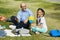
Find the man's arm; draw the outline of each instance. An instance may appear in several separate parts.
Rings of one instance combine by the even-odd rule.
[[[28,19],[27,19],[24,21],[25,25],[28,21]]]
[[[20,10],[17,15],[18,21],[19,23],[20,21]]]
[[[30,16],[34,16],[32,11],[30,10],[29,9],[29,14]]]
[[[27,8],[29,15],[29,16],[33,16],[32,10],[31,12],[29,9],[28,10]],[[27,19],[23,22],[26,23],[28,22],[28,19]]]

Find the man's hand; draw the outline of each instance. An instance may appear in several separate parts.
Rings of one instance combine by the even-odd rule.
[[[5,22],[6,20],[7,19],[3,16],[0,16],[0,21]]]
[[[25,25],[28,21],[28,19],[24,21],[24,23]]]

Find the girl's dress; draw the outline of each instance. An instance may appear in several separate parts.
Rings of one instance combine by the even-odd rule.
[[[36,21],[37,25],[36,27],[31,26],[31,30],[34,32],[39,32],[46,33],[47,31],[47,27],[46,22],[44,17],[40,17],[42,18],[37,18],[37,23]],[[38,28],[38,26],[41,24],[43,24],[43,27],[42,28]]]

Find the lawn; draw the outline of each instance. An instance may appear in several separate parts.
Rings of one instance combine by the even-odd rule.
[[[44,0],[0,0],[0,15],[2,15],[6,17],[7,18],[8,18],[13,15],[17,16],[16,15],[17,13],[20,9],[19,5],[20,7],[20,3],[25,2],[26,3],[28,8],[30,8],[30,11],[31,9],[34,14],[36,18],[36,12],[37,8],[43,8],[46,12],[45,16],[48,28],[48,30],[47,34],[48,34],[50,30],[55,29],[60,29],[60,3],[51,2],[47,2]],[[59,37],[55,37],[45,36],[41,34],[39,35],[35,35],[35,34],[31,32],[32,36],[28,37],[10,37],[0,38],[0,40],[60,40],[60,38]],[[1,25],[5,25],[6,27],[7,29],[10,23],[6,22],[0,22]]]

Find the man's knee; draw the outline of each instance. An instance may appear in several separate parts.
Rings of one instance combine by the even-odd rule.
[[[14,20],[18,20],[16,16],[11,16],[11,18],[9,19]]]

